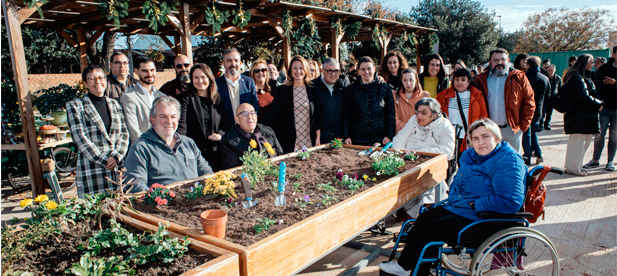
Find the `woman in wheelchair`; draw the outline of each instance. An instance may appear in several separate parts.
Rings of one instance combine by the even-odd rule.
[[[393,139],[393,148],[397,149],[406,150],[439,153],[443,153],[447,155],[449,159],[453,158],[455,143],[455,139],[454,128],[448,119],[443,117],[440,105],[436,99],[426,97],[417,101],[414,107],[415,113]],[[436,202],[446,198],[447,185],[444,180],[441,183],[415,198],[405,205],[397,212],[396,219],[400,221],[404,221],[413,217],[417,217],[419,208],[424,204]]]
[[[440,206],[428,210],[420,214],[409,233],[406,244],[398,260],[379,264],[382,275],[409,275],[415,267],[424,246],[430,242],[441,241],[451,245],[456,244],[458,234],[465,226],[482,219],[477,216],[477,212],[492,212],[508,214],[516,213],[521,208],[524,201],[524,180],[527,169],[521,156],[506,142],[501,141],[501,134],[498,125],[489,119],[481,119],[476,121],[469,126],[467,136],[468,142],[472,147],[464,152],[460,160],[461,166],[451,185],[448,199]],[[431,267],[429,263],[422,263],[416,275],[428,275]],[[426,254],[436,255],[437,250],[427,250]],[[486,238],[494,233],[486,233]]]

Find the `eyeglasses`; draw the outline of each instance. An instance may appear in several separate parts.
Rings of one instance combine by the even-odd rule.
[[[339,69],[327,69],[323,71],[327,72],[325,73],[332,74],[338,74],[342,71]]]
[[[256,116],[257,114],[258,113],[254,111],[248,112],[249,111],[245,111],[238,113],[237,117],[238,116],[247,117],[250,115],[251,116]]]
[[[188,68],[189,68],[191,64],[189,63],[186,63],[182,64],[177,64],[174,66],[178,69],[182,69],[183,67]]]
[[[128,66],[129,64],[129,63],[125,61],[126,62],[116,61],[112,63],[118,66]]]
[[[86,79],[90,82],[93,82],[97,80],[101,81],[102,82],[106,80],[108,78],[105,76],[101,76],[97,77],[94,77],[96,78],[92,77]]]
[[[264,73],[268,71],[268,69],[266,68],[263,68],[259,69],[254,69],[253,73],[254,72],[256,74],[261,72]]]

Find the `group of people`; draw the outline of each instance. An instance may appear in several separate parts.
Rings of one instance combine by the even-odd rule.
[[[449,203],[420,215],[412,230],[419,238],[408,244],[399,260],[381,265],[381,269],[393,275],[408,275],[424,245],[438,236],[442,240],[454,239],[459,230],[477,219],[478,211],[513,213],[521,208],[524,195],[523,180],[532,156],[537,157],[536,164],[543,161],[536,133],[543,129],[550,130],[551,101],[558,92],[570,95],[570,109],[564,116],[566,134],[570,135],[566,160],[566,172],[585,176],[582,158],[594,135],[599,133],[594,150],[594,159],[584,167],[598,166],[606,132],[610,128],[608,169],[614,170],[613,160],[617,146],[615,102],[616,46],[610,60],[595,72],[595,83],[587,72],[594,65],[592,56],[584,54],[577,58],[562,78],[555,74],[556,67],[535,57],[516,60],[512,69],[506,49],[496,49],[490,52],[488,68],[480,73],[467,70],[463,62],[455,62],[453,74],[447,76],[442,58],[436,53],[424,59],[425,69],[421,75],[411,68],[402,54],[392,50],[384,57],[379,69],[370,57],[361,57],[351,72],[343,73],[337,59],[327,58],[322,65],[294,55],[285,72],[278,72],[276,66],[260,59],[253,61],[248,72],[241,72],[242,61],[240,52],[232,47],[223,53],[224,74],[216,79],[208,65],[193,62],[181,54],[174,61],[177,77],[157,90],[155,86],[156,68],[153,61],[144,56],[136,57],[133,64],[138,81],[130,77],[128,57],[120,52],[112,54],[109,75],[98,65],[87,66],[81,75],[89,92],[86,96],[67,103],[70,132],[78,149],[77,182],[79,196],[118,188],[106,178],[115,179],[114,169],[120,165],[126,166],[128,179],[134,179],[133,193],[146,190],[154,183],[168,184],[241,165],[240,157],[250,148],[263,151],[270,157],[329,142],[335,138],[342,138],[345,144],[366,145],[393,143],[393,147],[404,150],[444,153],[450,158],[459,157],[460,168],[450,187]],[[446,183],[441,183],[406,205],[398,215],[403,219],[418,216],[419,205],[445,198]]]

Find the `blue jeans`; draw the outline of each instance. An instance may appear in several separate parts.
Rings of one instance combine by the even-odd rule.
[[[609,164],[613,162],[617,151],[617,109],[608,109],[604,108],[600,113],[600,134],[595,137],[594,144],[594,148],[593,159],[599,161],[601,154],[605,144],[605,139],[607,130],[609,130],[608,153],[608,162]]]
[[[539,126],[542,127],[542,126],[545,128],[550,127],[550,124],[553,111],[552,103],[550,98],[545,97],[544,101],[543,106],[542,118],[540,118]]]
[[[538,119],[532,121],[530,126],[527,131],[523,133],[522,141],[522,145],[524,153],[523,157],[531,158],[532,154],[532,150],[535,151],[535,157],[542,157],[542,153],[539,145],[537,135],[537,131],[540,126]]]

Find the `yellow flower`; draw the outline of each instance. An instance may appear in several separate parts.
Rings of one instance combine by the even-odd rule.
[[[277,153],[270,147],[265,149],[271,154],[274,155]]]
[[[49,199],[47,195],[43,194],[38,196],[35,199],[36,202],[41,202],[48,201]]]
[[[253,139],[251,139],[250,144],[250,145],[253,149],[257,148],[257,142]]]
[[[33,204],[33,200],[31,199],[25,199],[20,202],[20,207],[24,207],[29,206]]]
[[[272,145],[270,143],[266,142],[265,141],[264,146],[267,148],[272,148]]]
[[[44,205],[48,208],[46,209],[52,210],[57,208],[58,206],[59,205],[55,202],[53,201],[49,201]]]
[[[366,180],[368,179],[368,175],[364,174],[366,175],[363,175],[363,179]]]

